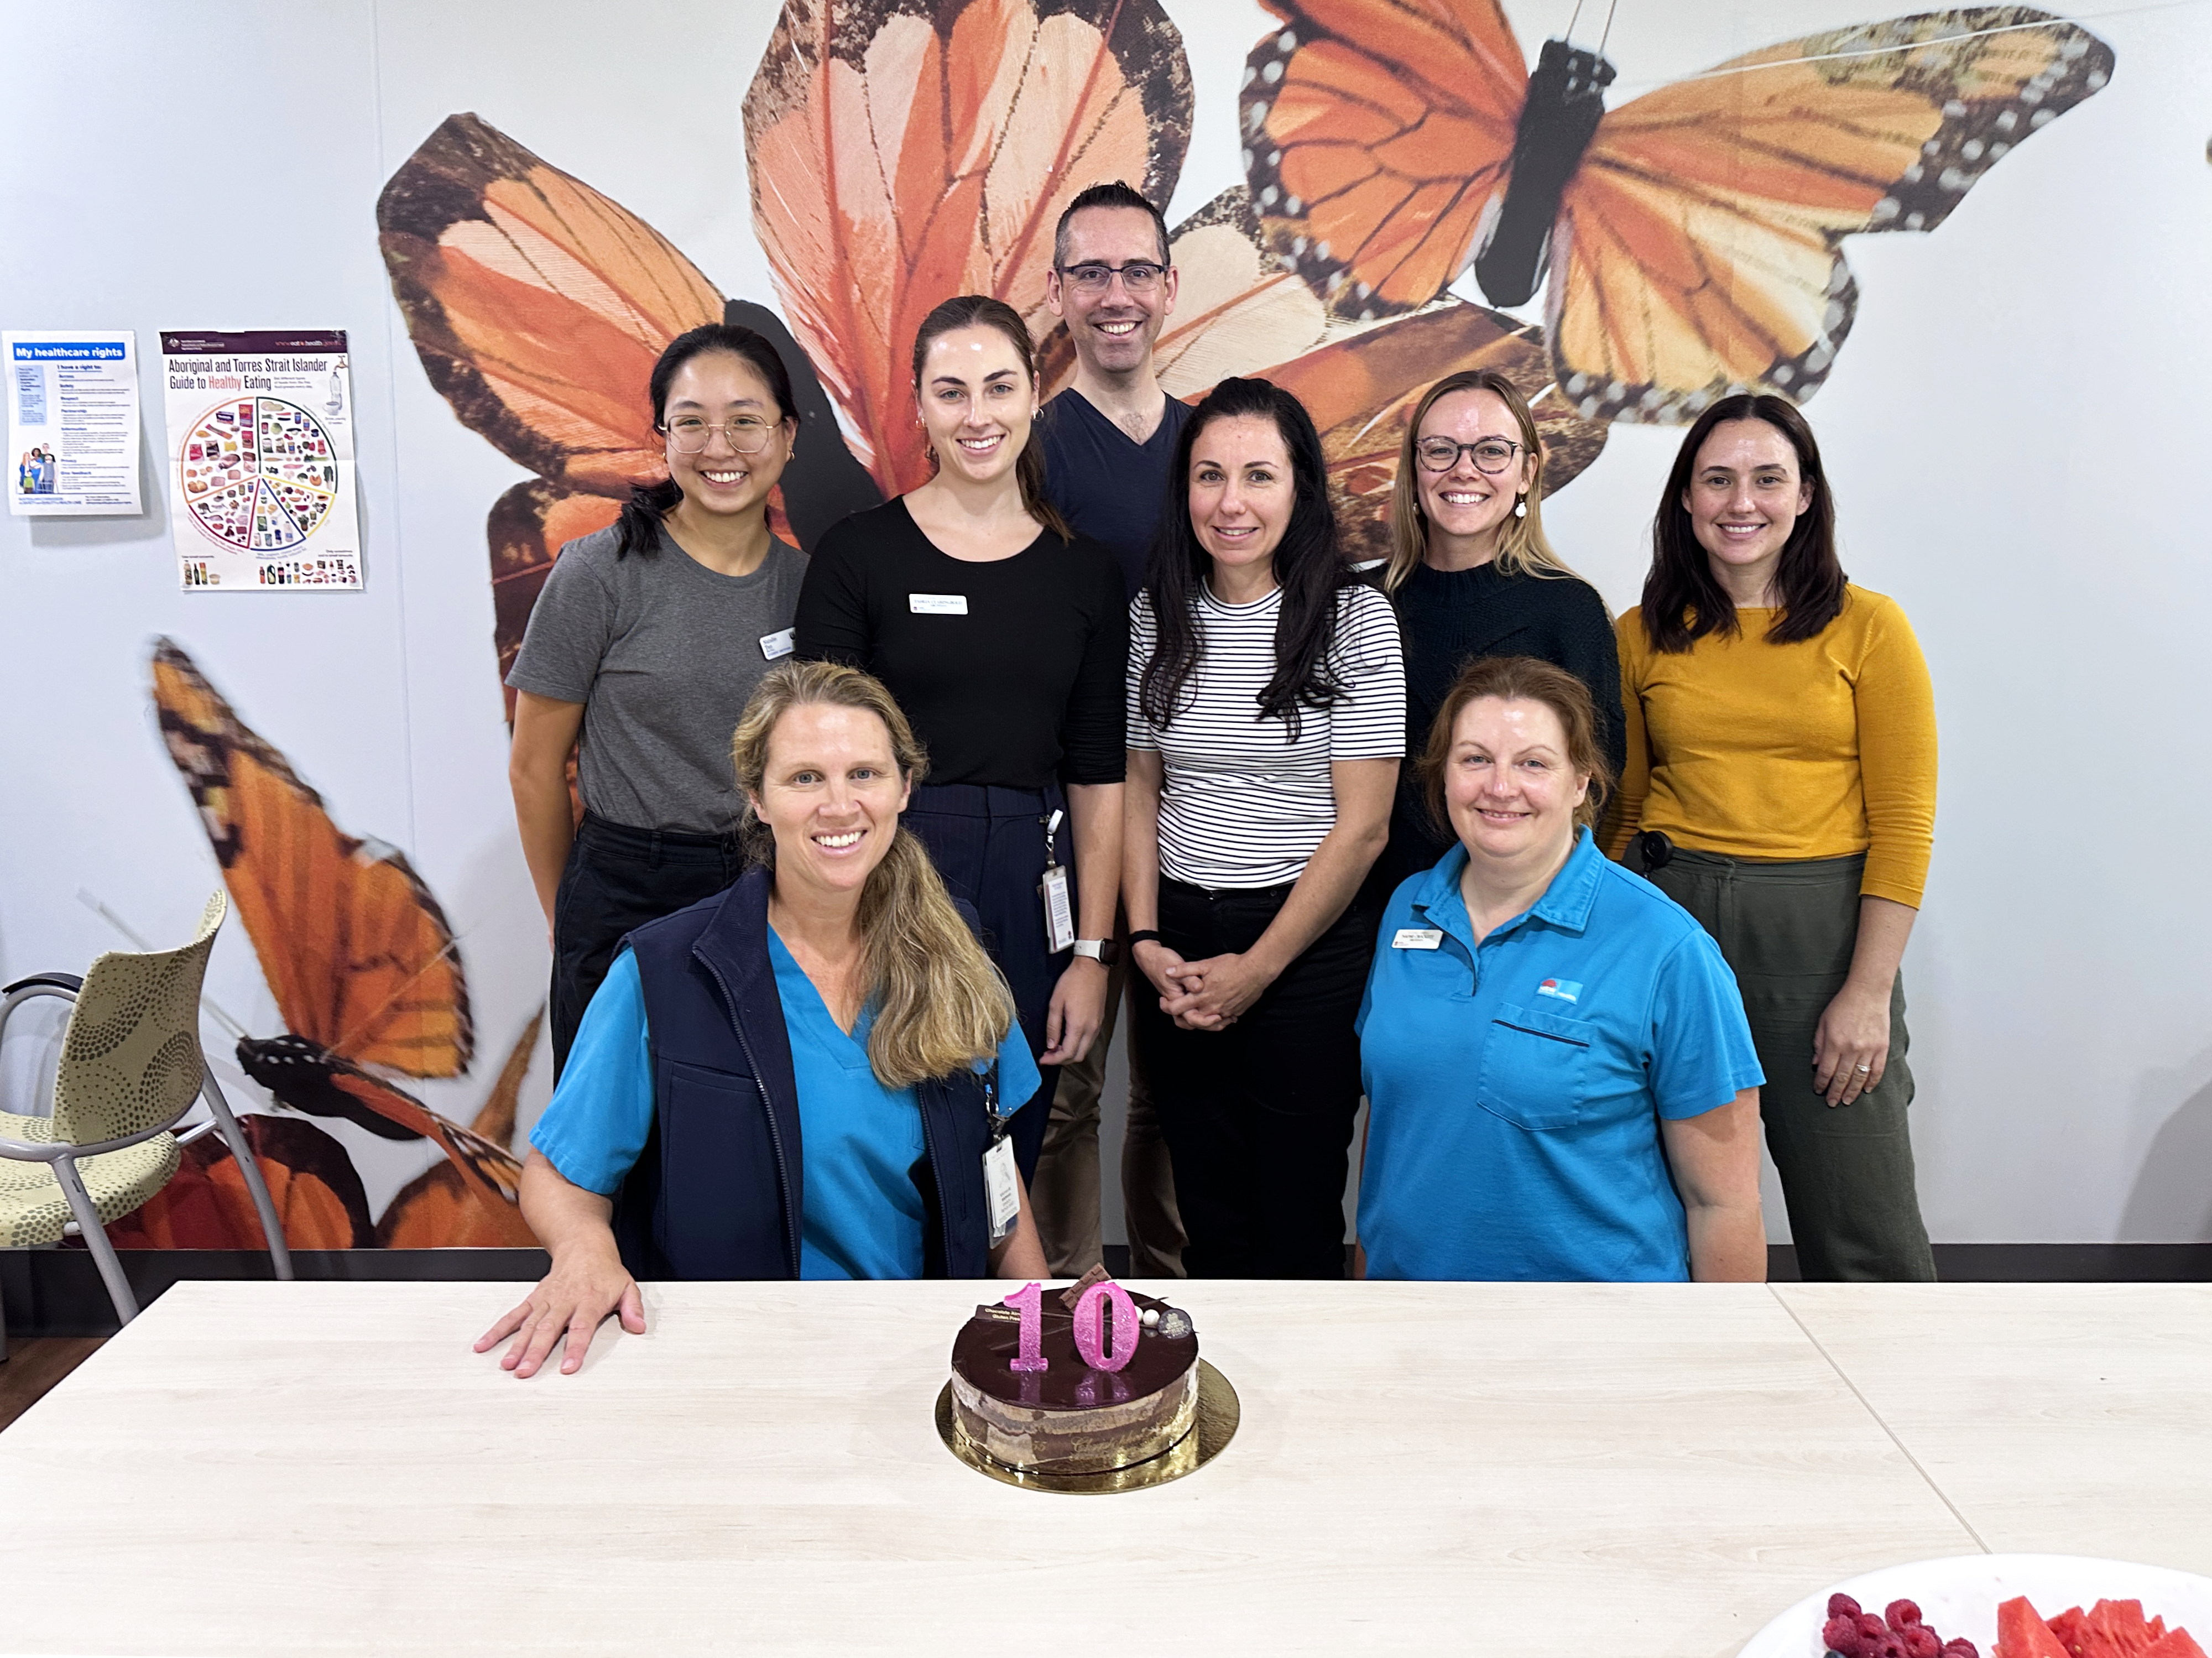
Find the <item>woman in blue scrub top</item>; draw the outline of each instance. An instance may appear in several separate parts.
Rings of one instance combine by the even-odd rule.
[[[533,1132],[520,1190],[524,1216],[553,1257],[549,1276],[475,1344],[480,1352],[513,1336],[501,1365],[530,1376],[565,1336],[562,1372],[578,1369],[599,1325],[611,1312],[642,1333],[639,1278],[1045,1277],[1046,1265],[996,1105],[1028,1100],[1040,1080],[1006,983],[900,815],[927,764],[907,721],[880,681],[840,664],[791,662],[769,670],[749,702],[732,746],[755,865],[726,891],[632,932],[588,1006],[553,1098]]]
[[[1759,1064],[1733,974],[1697,921],[1647,882],[1601,856],[1590,833],[1607,780],[1588,689],[1565,670],[1526,656],[1474,662],[1445,696],[1420,763],[1432,811],[1460,842],[1433,869],[1407,878],[1389,901],[1358,1022],[1370,1117],[1360,1192],[1357,1271],[1366,1277],[1425,1279],[1761,1281],[1766,1260],[1759,1194]]]

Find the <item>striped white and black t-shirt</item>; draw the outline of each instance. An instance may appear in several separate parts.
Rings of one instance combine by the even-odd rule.
[[[1405,685],[1399,635],[1393,608],[1379,592],[1361,585],[1340,589],[1329,666],[1347,695],[1331,709],[1301,708],[1297,740],[1291,741],[1286,720],[1260,714],[1259,697],[1273,675],[1280,589],[1250,604],[1224,605],[1201,587],[1196,606],[1200,653],[1174,718],[1164,729],[1155,727],[1139,707],[1138,689],[1157,641],[1148,594],[1139,594],[1131,608],[1127,746],[1162,752],[1164,778],[1159,815],[1160,868],[1164,877],[1209,889],[1253,890],[1295,881],[1335,822],[1332,761],[1403,757],[1405,747]]]

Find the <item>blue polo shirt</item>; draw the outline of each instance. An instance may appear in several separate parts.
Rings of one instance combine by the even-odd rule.
[[[1586,829],[1540,901],[1476,944],[1459,885],[1469,853],[1457,845],[1432,869],[1406,879],[1389,900],[1358,1024],[1370,1116],[1359,1199],[1358,1230],[1370,1277],[1421,1279],[1686,1280],[1689,1268],[1685,1212],[1668,1171],[1658,1122],[1702,1115],[1764,1081],[1735,978],[1716,944],[1692,917],[1643,878],[1604,859]],[[1430,929],[1442,935],[1435,948],[1418,948]]]
[[[923,1274],[926,1212],[913,1172],[926,1150],[920,1108],[914,1089],[889,1089],[874,1076],[866,1049],[873,1010],[866,1010],[849,1035],[838,1026],[811,981],[772,927],[767,944],[790,1043],[799,1108],[804,1201],[801,1225],[801,1278],[913,1278]],[[612,1195],[643,1151],[653,1114],[653,1066],[642,986],[635,955],[623,949],[589,1004],[552,1099],[532,1133],[531,1142],[572,1185]],[[1018,1023],[1010,1028],[1000,1054],[1000,1097],[1028,1098],[1041,1079]]]

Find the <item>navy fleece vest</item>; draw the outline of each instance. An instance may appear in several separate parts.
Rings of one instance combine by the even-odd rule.
[[[725,892],[634,931],[627,939],[640,968],[653,1067],[654,1118],[643,1153],[615,1198],[614,1230],[625,1266],[639,1280],[788,1278],[799,1277],[804,1189],[798,1096],[789,1042],[766,941],[770,872],[755,867]],[[988,1273],[988,1217],[980,1160],[990,1138],[981,1079],[967,1076],[918,1086],[926,1153],[913,1172],[925,1204],[926,1272],[931,1276],[981,1277]]]

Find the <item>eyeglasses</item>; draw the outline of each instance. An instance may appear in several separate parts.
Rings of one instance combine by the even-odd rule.
[[[722,433],[732,450],[740,454],[753,454],[763,450],[775,428],[772,423],[749,416],[718,424],[694,416],[684,416],[669,423],[663,428],[672,444],[681,453],[694,454],[704,452],[716,431]]]
[[[1056,270],[1080,293],[1089,295],[1102,295],[1109,290],[1115,277],[1119,276],[1126,291],[1133,295],[1151,293],[1159,282],[1168,268],[1157,263],[1138,260],[1115,266],[1100,264],[1084,264],[1073,266],[1055,266]]]
[[[1499,438],[1487,437],[1472,443],[1459,443],[1441,435],[1421,440],[1414,447],[1421,467],[1429,472],[1442,473],[1454,470],[1462,453],[1470,454],[1479,472],[1493,477],[1505,471],[1526,446]]]

